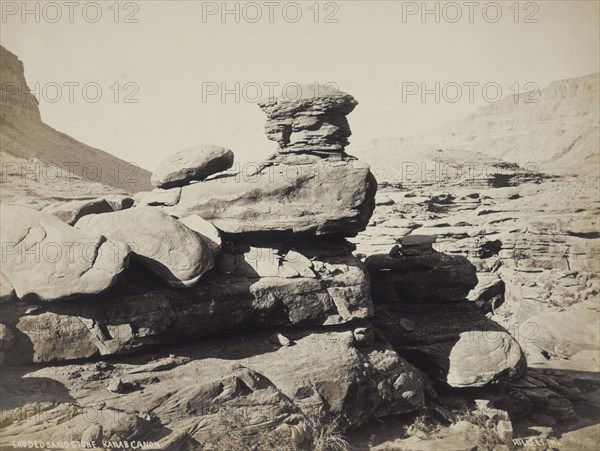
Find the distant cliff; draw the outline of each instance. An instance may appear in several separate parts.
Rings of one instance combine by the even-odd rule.
[[[537,167],[544,172],[560,174],[581,174],[597,172],[599,163],[599,115],[600,91],[599,87],[600,73],[553,82],[545,88],[532,94],[523,93],[516,98],[511,95],[495,103],[484,106],[466,118],[442,125],[426,135],[376,140],[371,148],[357,153],[362,158],[372,164],[373,170],[381,181],[394,176],[392,171],[399,166],[395,163],[399,158],[410,161],[422,159],[419,154],[439,149],[472,152],[524,166]]]
[[[10,167],[3,167],[3,171],[14,171],[14,157],[20,160],[33,160],[59,167],[62,171],[78,178],[120,189],[130,193],[150,189],[150,172],[140,168],[134,168],[129,163],[101,150],[86,145],[50,127],[42,122],[37,99],[29,90],[24,75],[24,64],[11,52],[0,46],[2,97],[0,101],[0,147],[3,161],[10,161]]]

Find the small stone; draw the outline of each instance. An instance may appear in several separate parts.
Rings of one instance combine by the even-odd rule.
[[[501,420],[497,424],[496,429],[503,443],[511,443],[513,436],[513,427],[511,421]]]
[[[111,391],[111,392],[120,394],[124,393],[125,386],[124,385],[122,381],[119,377],[118,377],[111,379],[107,385],[107,390]]]
[[[281,346],[291,346],[293,343],[293,341],[283,335],[284,334],[279,333],[275,333],[269,337],[269,341],[275,344],[277,344]]]
[[[355,343],[361,346],[369,346],[373,344],[374,340],[374,333],[371,327],[359,327],[353,330],[353,335]]]
[[[436,242],[436,236],[430,235],[409,235],[404,237],[400,241],[402,246],[401,251],[403,255],[412,256],[416,255],[420,255],[423,253],[432,251],[433,249],[432,245]]]
[[[416,326],[414,321],[407,318],[401,318],[400,321],[400,326],[405,330],[409,332],[413,332],[415,330]]]
[[[392,199],[386,196],[383,196],[376,198],[376,206],[388,206],[393,205],[396,203]]]

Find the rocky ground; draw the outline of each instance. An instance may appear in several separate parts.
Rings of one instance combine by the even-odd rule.
[[[549,376],[560,385],[582,393],[569,397],[574,410],[567,416],[546,406],[524,422],[511,416],[515,437],[554,437],[556,446],[542,440],[537,446],[541,449],[594,449],[599,440],[598,377],[600,366],[598,295],[598,254],[600,247],[598,228],[599,199],[597,195],[598,177],[553,176],[499,168],[495,171],[503,174],[502,183],[498,184],[498,177],[462,177],[437,183],[430,177],[426,183],[413,182],[403,186],[384,184],[377,193],[377,206],[368,228],[354,239],[358,255],[387,254],[407,236],[429,234],[437,236],[434,248],[448,254],[465,256],[477,267],[478,285],[468,295],[494,323],[503,325],[519,343],[527,355],[530,374]],[[478,437],[465,441],[463,430],[452,431],[441,425],[436,433],[428,429],[426,436],[440,435],[444,443],[416,444],[408,431],[403,440],[394,435],[407,421],[406,416],[374,423],[353,437],[370,436],[357,449],[443,449],[471,449]],[[471,393],[470,402],[477,404],[478,397],[488,398],[481,393]],[[500,340],[498,334],[492,332],[488,339],[493,342]],[[439,334],[446,334],[449,326],[441,326]],[[423,320],[432,321],[432,315],[427,313]]]
[[[266,133],[280,148],[251,174],[233,172],[234,152],[219,146],[200,146],[169,156],[152,175],[153,190],[127,195],[103,190],[88,196],[3,197],[0,219],[3,264],[0,282],[0,386],[2,391],[0,448],[7,449],[41,446],[57,449],[99,449],[238,450],[310,450],[379,449],[423,450],[594,449],[599,441],[598,320],[598,198],[590,188],[598,179],[555,177],[490,158],[494,172],[477,177],[378,184],[369,166],[344,151],[351,132],[346,118],[358,103],[349,93],[307,90],[297,100],[274,98],[259,103],[267,116]],[[471,153],[434,151],[450,161]],[[62,182],[40,190],[63,191]]]

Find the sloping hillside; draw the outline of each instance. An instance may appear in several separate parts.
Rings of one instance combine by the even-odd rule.
[[[39,181],[48,182],[55,177],[54,184],[68,185],[69,180],[77,180],[79,190],[89,182],[89,194],[96,193],[102,185],[131,193],[150,188],[150,172],[135,166],[108,153],[86,145],[61,132],[55,130],[42,122],[36,97],[30,93],[25,80],[23,63],[12,53],[0,45],[1,70],[0,75],[3,93],[0,105],[0,145],[2,161],[2,191],[12,190],[9,182],[18,179],[30,185],[34,185],[30,191],[37,191]],[[41,168],[52,167],[51,176]]]
[[[374,171],[380,180],[397,180],[401,163],[430,160],[423,155],[440,149],[444,152],[461,150],[461,161],[485,162],[485,156],[556,174],[590,174],[598,171],[599,159],[599,106],[600,100],[599,73],[586,76],[553,82],[547,87],[535,93],[506,97],[496,103],[487,105],[465,118],[442,126],[425,135],[377,140],[370,149],[355,152],[362,158],[371,163]]]

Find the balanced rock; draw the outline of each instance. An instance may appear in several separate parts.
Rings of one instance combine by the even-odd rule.
[[[338,153],[343,152],[351,132],[346,116],[353,110],[358,103],[352,96],[334,87],[312,84],[299,86],[294,89],[289,89],[281,93],[279,97],[264,99],[259,102],[259,106],[267,114],[268,120],[265,128],[268,138],[278,143],[282,152],[311,152]]]
[[[2,272],[13,286],[18,297],[25,300],[36,299],[51,301],[83,295],[100,293],[110,287],[127,266],[130,249],[124,244],[109,240],[100,233],[75,229],[54,216],[24,207],[14,206],[1,206],[0,237],[2,248]]]
[[[191,215],[179,219],[183,224],[200,235],[207,246],[210,250],[213,256],[218,255],[221,249],[222,242],[219,230],[208,221],[197,215]]]
[[[351,159],[334,161],[315,157],[311,160],[295,165],[267,162],[253,174],[242,173],[231,174],[183,187],[180,200],[176,206],[164,210],[178,218],[195,214],[200,216],[224,232],[230,234],[280,232],[309,233],[319,235],[334,233],[351,237],[365,229],[374,208],[374,197],[376,190],[376,182],[367,164]]]
[[[420,239],[416,243],[404,241],[400,250],[404,254],[395,256],[379,254],[368,257],[365,262],[370,273],[373,299],[382,303],[436,303],[462,300],[466,298],[470,290],[477,285],[477,278],[475,266],[465,257],[449,255],[437,252],[431,248],[431,240],[425,243]]]
[[[204,241],[197,233],[191,230],[180,222],[159,210],[148,207],[138,207],[106,214],[86,216],[76,223],[76,227],[103,234],[112,239],[126,243],[130,246],[136,259],[174,287],[188,287],[194,285],[204,273],[212,268],[214,263],[211,253],[205,246]]]
[[[151,180],[154,186],[162,188],[168,188],[185,185],[192,181],[196,181],[203,180],[212,175],[230,169],[234,161],[234,153],[229,149],[214,145],[200,145],[187,150],[178,152],[166,158],[153,173]]]

